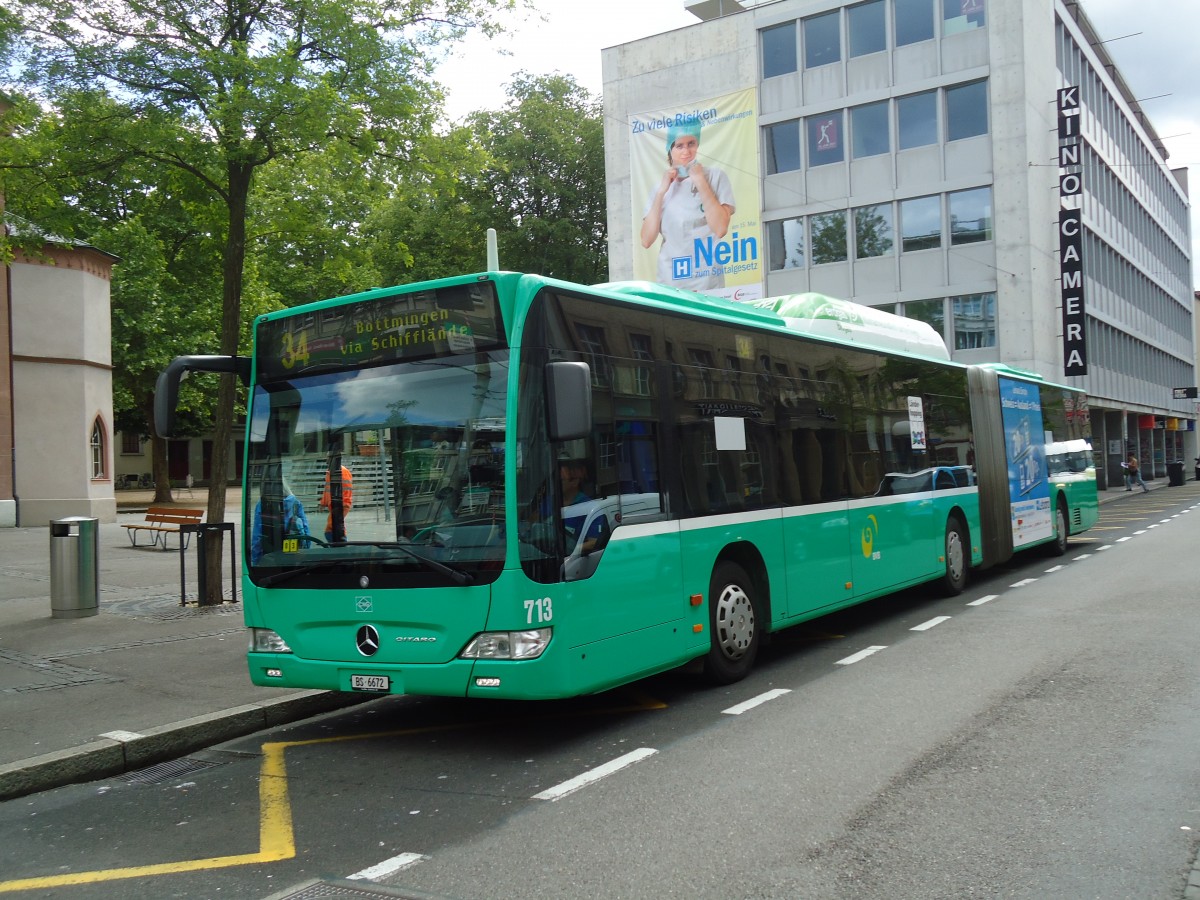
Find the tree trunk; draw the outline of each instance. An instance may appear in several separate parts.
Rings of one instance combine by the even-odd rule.
[[[168,442],[153,432],[151,438],[152,474],[155,488],[154,503],[172,502],[173,498],[170,484],[168,458]]]
[[[240,307],[243,281],[247,200],[253,171],[251,166],[229,163],[228,230],[223,263],[223,297],[220,346],[222,355],[237,356],[241,328]],[[226,493],[230,473],[229,458],[237,385],[235,375],[221,375],[214,426],[209,494],[206,520],[210,523],[224,522]],[[224,532],[218,528],[204,532],[206,589],[198,603],[204,606],[223,603],[222,565]],[[236,552],[238,537],[234,534],[229,552]]]
[[[154,498],[155,503],[171,502],[173,498],[169,478],[168,451],[168,442],[157,434],[154,426],[153,413],[154,395],[150,393],[142,404],[142,411],[145,416],[151,445],[151,455],[152,477],[155,491]]]

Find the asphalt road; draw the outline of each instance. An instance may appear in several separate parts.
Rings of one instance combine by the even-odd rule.
[[[1183,896],[1200,837],[1200,681],[1195,550],[1200,510],[1162,491],[1106,506],[1100,527],[1058,559],[1032,554],[977,579],[960,598],[938,599],[927,590],[911,591],[781,634],[747,681],[715,691],[680,671],[600,696],[550,704],[488,704],[423,698],[389,698],[212,749],[140,777],[69,787],[0,805],[0,891],[31,897],[109,898],[422,897],[763,898],[1178,898]]]

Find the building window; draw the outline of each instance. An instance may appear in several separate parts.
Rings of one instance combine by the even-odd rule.
[[[945,304],[942,298],[907,302],[902,305],[902,315],[929,324],[945,341]]]
[[[842,162],[844,158],[844,143],[842,139],[843,125],[843,111],[839,110],[828,114],[806,119],[808,137],[808,163],[810,168],[832,163]]]
[[[854,219],[856,258],[861,259],[889,255],[894,252],[895,241],[892,204],[879,205],[860,207],[853,211]]]
[[[850,109],[850,119],[852,134],[852,155],[854,159],[890,153],[889,104],[887,100],[856,107]]]
[[[102,479],[106,477],[105,429],[101,418],[97,417],[93,425],[90,440],[91,464],[92,471],[91,475],[92,479]]]
[[[893,0],[893,13],[896,45],[900,46],[934,39],[934,29],[933,0]]]
[[[804,67],[810,69],[840,61],[840,9],[829,13],[808,18],[803,20],[804,52]]]
[[[768,175],[799,170],[801,166],[800,135],[800,124],[798,119],[766,126],[767,160]]]
[[[786,219],[767,222],[769,264],[771,271],[792,268],[803,268],[805,264],[805,246],[804,223],[802,219]]]
[[[582,323],[577,323],[576,327],[581,351],[586,356],[591,369],[592,387],[599,389],[607,389],[610,383],[607,360],[609,355],[604,328]]]
[[[727,355],[724,377],[729,389],[729,394],[731,399],[741,400],[743,397],[741,385],[741,366],[739,357]]]
[[[898,126],[898,146],[900,150],[935,144],[938,138],[937,117],[937,97],[936,90],[899,98],[896,102]]]
[[[121,433],[121,453],[124,455],[141,455],[141,440],[140,435],[135,432],[130,432],[126,431]]]
[[[987,134],[988,128],[987,93],[986,82],[978,81],[945,89],[947,142]]]
[[[812,251],[812,265],[829,263],[844,262],[848,259],[847,245],[846,212],[840,211],[810,216]]]
[[[989,186],[965,191],[949,193],[950,245],[957,245],[992,240],[992,192]]]
[[[651,375],[654,356],[652,350],[652,340],[649,335],[632,333],[630,337],[630,347],[634,359],[649,365],[634,367],[634,376],[633,393],[639,396],[651,396]]]
[[[945,35],[949,35],[982,27],[986,24],[986,17],[985,12],[986,0],[943,0],[943,8],[944,22],[943,31]]]
[[[792,21],[785,24],[762,30],[761,35],[762,69],[764,79],[797,71],[797,53],[796,22]]]
[[[910,252],[937,248],[941,246],[941,196],[929,196],[901,201],[900,206],[901,240],[902,252]]]
[[[700,398],[705,399],[714,399],[716,395],[714,389],[713,372],[713,359],[711,354],[707,349],[689,348],[687,352],[690,364],[697,368],[700,385]]]
[[[951,307],[955,350],[996,347],[996,300],[994,292],[951,297]]]
[[[883,51],[887,49],[886,34],[885,5],[883,0],[871,0],[871,2],[862,3],[847,8],[848,48],[850,58]]]

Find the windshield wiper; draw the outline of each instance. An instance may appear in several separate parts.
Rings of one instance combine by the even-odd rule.
[[[258,582],[259,586],[266,587],[285,581],[297,576],[332,567],[345,565],[349,560],[343,559],[336,559],[307,564],[299,567],[278,572],[264,577]]]
[[[348,546],[363,545],[372,546],[388,550],[398,550],[430,569],[449,578],[459,585],[466,585],[474,582],[474,578],[470,573],[425,556],[417,552],[406,545],[393,542],[345,542]],[[389,561],[385,556],[381,561]]]
[[[309,538],[314,542],[326,547],[369,546],[390,550],[401,550],[408,559],[414,559],[427,568],[450,579],[459,585],[466,585],[474,582],[474,578],[470,573],[425,556],[402,544],[387,542],[373,542],[363,541],[326,543],[316,538]],[[322,569],[358,562],[382,562],[395,561],[392,557],[363,558],[358,556],[318,561],[269,575],[258,581],[259,585],[265,587],[280,583],[295,577]]]

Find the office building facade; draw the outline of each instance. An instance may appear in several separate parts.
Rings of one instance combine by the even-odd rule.
[[[1088,391],[1101,484],[1119,482],[1123,457],[1136,452],[1148,473],[1166,478],[1168,463],[1197,456],[1195,399],[1173,397],[1174,389],[1196,385],[1196,348],[1187,172],[1171,168],[1160,139],[1134,99],[1086,17],[1086,4],[1056,0],[773,0],[694,0],[686,5],[701,20],[695,25],[603,51],[611,278],[645,278],[686,287],[697,272],[726,275],[699,288],[741,300],[813,290],[927,321],[942,334],[956,361],[1006,363]],[[671,140],[682,134],[696,137],[698,161],[721,185],[720,203],[734,210],[724,235],[715,236],[695,217],[695,254],[665,251],[643,223],[667,165]]]

